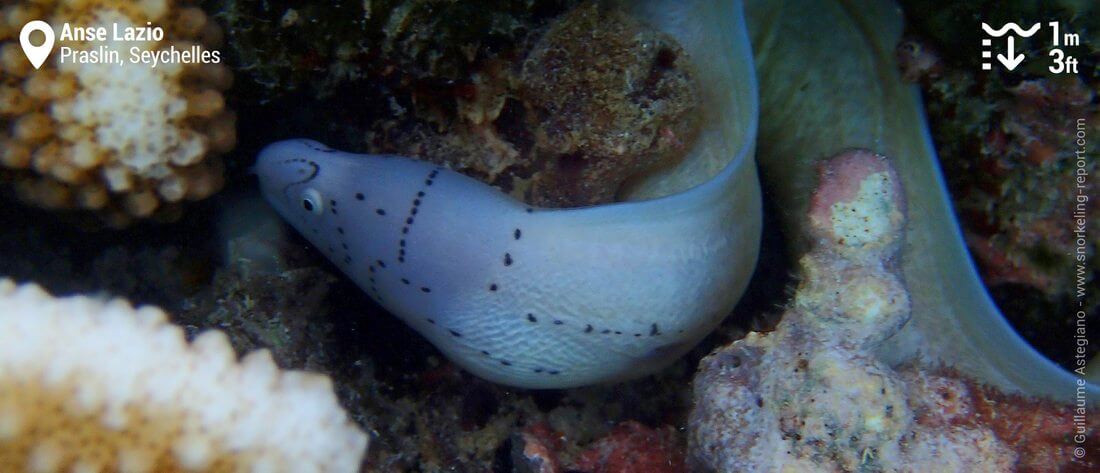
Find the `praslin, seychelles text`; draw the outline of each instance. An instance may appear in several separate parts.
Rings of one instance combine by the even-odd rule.
[[[145,45],[159,42],[164,39],[164,28],[146,23],[145,27],[113,25],[109,26],[73,26],[66,23],[61,26],[59,41],[62,45],[59,49],[59,62],[64,63],[87,64],[145,64],[154,68],[164,64],[183,64],[220,63],[222,58],[219,51],[206,49],[198,45],[192,45],[186,48],[178,48],[174,45],[164,48],[151,50],[141,46],[118,47],[118,45],[137,42]],[[82,47],[65,46],[64,42],[80,42]]]

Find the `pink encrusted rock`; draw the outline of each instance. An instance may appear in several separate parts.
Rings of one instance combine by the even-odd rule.
[[[516,471],[527,473],[558,473],[563,471],[591,473],[677,473],[685,471],[683,445],[678,442],[674,427],[651,428],[635,421],[625,421],[614,427],[609,433],[585,446],[579,453],[567,452],[561,433],[555,431],[544,421],[527,426],[517,437],[514,446],[513,459]]]
[[[677,445],[675,431],[670,427],[659,429],[651,428],[634,421],[627,421],[618,425],[606,436],[590,445],[577,459],[575,469],[586,472],[597,473],[676,473],[684,471],[682,446]]]
[[[546,422],[540,422],[529,426],[520,433],[516,450],[513,454],[513,459],[517,471],[527,473],[559,473],[561,469],[559,457],[559,452],[564,448],[559,434],[555,433]]]
[[[812,195],[808,213],[810,226],[813,236],[825,240],[818,243],[824,249],[849,249],[866,251],[876,249],[891,253],[901,237],[905,220],[905,203],[900,180],[895,170],[884,157],[865,150],[858,149],[844,152],[820,164],[818,170],[820,184]]]
[[[905,205],[900,180],[887,159],[865,150],[850,150],[824,162],[819,167],[820,183],[811,200],[807,218],[815,239],[813,249],[800,259],[801,281],[775,332],[754,333],[704,358],[694,383],[695,405],[689,423],[689,465],[699,471],[1009,471],[1018,458],[988,426],[958,423],[921,423],[914,410],[927,408],[931,400],[915,398],[908,379],[874,357],[874,348],[899,330],[910,317],[910,300],[895,261],[905,226]],[[968,406],[954,406],[955,415],[963,415]]]

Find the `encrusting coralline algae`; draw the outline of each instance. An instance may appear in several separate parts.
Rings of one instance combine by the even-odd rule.
[[[692,463],[702,471],[1008,471],[1015,462],[1015,454],[986,427],[932,427],[916,421],[913,409],[919,401],[900,374],[875,358],[872,349],[903,326],[910,314],[910,301],[895,259],[903,238],[905,203],[899,178],[886,158],[861,149],[844,153],[823,163],[819,169],[820,183],[810,202],[808,221],[816,246],[800,260],[801,280],[778,328],[772,333],[753,333],[705,358],[695,379],[695,407],[689,422]]]

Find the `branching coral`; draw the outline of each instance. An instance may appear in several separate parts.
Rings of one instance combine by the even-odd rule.
[[[118,226],[135,217],[148,217],[166,204],[205,198],[222,187],[222,164],[214,156],[235,146],[235,117],[226,109],[222,92],[230,86],[232,76],[223,65],[209,62],[147,64],[130,62],[130,48],[137,47],[144,51],[187,50],[199,44],[216,45],[222,33],[199,8],[178,6],[170,0],[150,0],[139,2],[75,0],[69,1],[45,0],[7,6],[0,11],[0,128],[0,171],[0,178],[13,182],[16,193],[26,201],[47,208],[82,208],[96,211]],[[108,32],[148,24],[165,29],[164,41],[132,42],[115,41],[113,33],[104,41],[60,41],[46,64],[36,71],[23,56],[18,39],[23,24],[34,19],[46,19],[57,30],[65,23],[81,27],[106,27]],[[94,52],[104,47],[120,54],[120,63],[82,63],[71,58],[61,62],[61,46],[80,52]]]
[[[810,202],[808,220],[816,247],[801,259],[802,279],[780,325],[770,334],[755,333],[705,358],[695,382],[695,407],[689,424],[692,460],[699,469],[725,471],[1006,471],[1015,463],[1015,455],[989,428],[978,425],[938,425],[918,422],[913,412],[924,405],[898,373],[875,358],[872,349],[896,332],[909,319],[910,301],[894,260],[902,240],[905,212],[900,180],[884,158],[865,151],[849,151],[824,163],[820,169],[820,183]]]
[[[120,300],[107,302],[85,297],[53,298],[34,285],[17,286],[7,280],[0,280],[0,471],[357,471],[368,440],[349,420],[336,401],[329,378],[302,372],[280,372],[266,350],[252,353],[238,362],[223,332],[208,331],[188,345],[180,328],[167,323],[165,313],[155,308],[135,309]]]

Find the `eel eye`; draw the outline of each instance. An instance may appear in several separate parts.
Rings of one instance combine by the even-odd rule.
[[[320,193],[316,189],[310,188],[303,191],[301,197],[301,204],[304,210],[318,216],[323,214],[324,210],[324,201]]]

